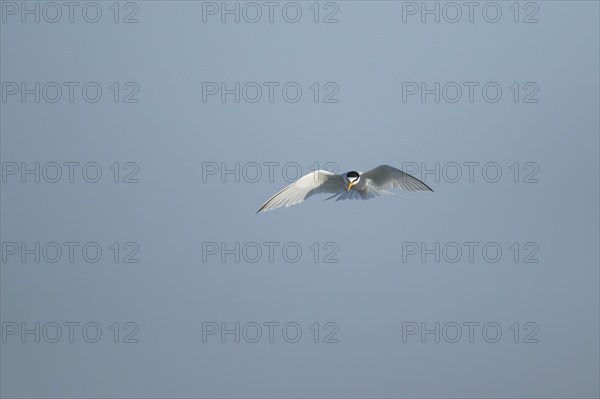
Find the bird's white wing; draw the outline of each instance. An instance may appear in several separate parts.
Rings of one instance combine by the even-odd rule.
[[[306,199],[316,194],[327,193],[335,193],[337,194],[345,192],[345,187],[342,181],[342,176],[323,170],[317,170],[306,175],[286,187],[273,196],[261,206],[257,213],[281,207],[285,207],[300,203]]]
[[[433,191],[430,187],[420,180],[396,168],[386,165],[381,165],[371,170],[363,173],[361,177],[368,179],[368,187],[380,190],[388,188],[399,188],[406,191]]]

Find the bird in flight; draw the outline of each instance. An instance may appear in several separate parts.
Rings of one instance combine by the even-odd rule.
[[[318,170],[305,175],[283,189],[270,198],[258,209],[257,213],[281,207],[286,207],[297,204],[316,194],[334,194],[325,200],[337,197],[335,201],[350,199],[364,200],[380,196],[394,195],[385,189],[398,188],[405,191],[433,191],[430,187],[418,179],[396,168],[386,165],[381,165],[371,170],[361,173],[353,171],[342,174],[335,174],[325,170]]]

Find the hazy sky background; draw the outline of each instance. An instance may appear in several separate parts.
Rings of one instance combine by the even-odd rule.
[[[487,22],[496,10],[486,2],[477,3],[471,24],[464,5],[460,21],[449,23],[455,12],[439,3],[440,23],[432,15],[406,14],[423,3],[344,1],[320,4],[317,24],[314,1],[297,2],[303,16],[294,24],[281,17],[286,2],[278,2],[270,24],[267,5],[259,22],[249,23],[254,11],[240,3],[240,24],[228,16],[202,14],[223,3],[144,1],[120,4],[117,24],[113,2],[98,2],[103,13],[97,23],[86,22],[80,13],[87,3],[78,3],[72,24],[65,6],[61,20],[48,24],[55,10],[39,2],[41,23],[21,22],[21,3],[2,2],[1,33],[1,158],[3,169],[1,188],[1,318],[3,330],[0,395],[12,397],[599,397],[599,5],[594,1],[546,1],[519,3],[516,24],[514,2],[497,2],[502,12],[497,23]],[[264,201],[289,183],[281,176],[285,164],[290,177],[330,162],[342,171],[365,171],[381,164],[420,169],[414,173],[434,189],[435,193],[405,193],[369,201],[323,202],[316,197],[299,206],[254,214]],[[203,93],[203,82],[233,85],[256,82],[265,89],[257,103]],[[60,243],[63,257],[54,263],[12,253],[11,244]],[[23,162],[54,176],[51,161],[62,165],[62,178],[56,184],[8,173]],[[432,88],[440,81],[440,102],[406,93],[412,82]],[[30,88],[40,81],[40,102],[7,93],[24,82]],[[233,327],[240,322],[240,343],[233,334],[203,336],[203,325]],[[204,251],[214,242],[233,249],[238,241],[240,261]],[[91,241],[102,248],[101,260],[93,264],[82,259],[81,247]],[[82,179],[81,166],[96,161],[103,174],[96,184]],[[303,332],[298,342],[289,344],[280,332],[285,323],[298,323]],[[87,343],[80,330],[87,323],[98,323],[103,332],[97,343]],[[95,104],[82,99],[82,86],[96,81],[103,95]],[[403,329],[422,325],[431,330],[440,322],[439,344],[433,334],[403,336]],[[286,102],[280,89],[291,81],[303,88],[296,103]],[[491,82],[503,90],[497,103],[484,100],[481,87]],[[498,262],[486,261],[481,249],[489,242],[502,248]],[[407,254],[412,244],[440,248],[436,255]],[[29,333],[21,343],[21,323],[31,330],[40,322],[40,343]],[[503,335],[493,344],[494,328],[481,335],[485,323],[498,323]],[[297,245],[303,251],[297,262],[287,261],[281,249],[287,244],[291,258]],[[65,162],[80,162],[71,184]],[[64,242],[79,242],[71,264]],[[56,103],[46,101],[55,91],[55,81],[64,94]],[[453,323],[461,326],[463,336],[451,344]],[[280,323],[270,344],[266,322]],[[232,170],[239,163],[239,177],[220,174],[222,166]],[[63,82],[76,82],[72,104]],[[272,104],[264,82],[277,82]],[[62,337],[52,344],[54,323],[61,325]],[[136,263],[124,263],[123,258],[137,247]],[[480,322],[470,343],[467,322]],[[80,323],[69,343],[67,322]],[[472,263],[464,243],[477,242]],[[268,242],[276,242],[273,264],[268,260]],[[259,323],[263,336],[252,344],[255,323]],[[136,343],[122,342],[137,325]],[[463,88],[462,98],[451,103],[456,85]],[[464,81],[476,85],[472,104]],[[324,103],[325,96],[335,90],[337,102]],[[420,173],[440,164],[440,175]],[[253,264],[255,244],[262,248],[262,256]],[[457,242],[463,255],[453,264],[455,246]],[[213,176],[202,173],[216,164],[220,171]],[[254,183],[255,164],[261,165],[261,177]],[[502,174],[498,182],[490,183],[498,166]],[[477,163],[471,183],[467,165]],[[138,183],[122,182],[130,172]],[[454,183],[456,164],[461,165],[461,175]],[[116,241],[120,249],[118,263],[114,261]],[[253,86],[247,86],[246,98],[254,96]],[[130,13],[137,23],[122,23]],[[337,327],[331,343],[322,342]],[[275,163],[272,182],[267,164]],[[315,344],[314,322],[321,331]],[[338,23],[323,23],[327,15]],[[285,9],[294,17],[294,4]],[[96,9],[87,7],[88,20]]]

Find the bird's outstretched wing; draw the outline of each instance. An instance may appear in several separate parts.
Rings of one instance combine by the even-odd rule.
[[[399,188],[406,191],[433,191],[430,187],[420,180],[396,168],[386,165],[381,165],[371,170],[363,173],[361,177],[369,180],[368,188],[375,188],[379,190],[389,188]]]
[[[342,180],[342,176],[323,170],[317,170],[302,177],[295,182],[289,185],[267,200],[259,209],[257,213],[281,207],[285,207],[300,203],[306,199],[316,194],[327,193],[333,193],[337,194],[345,192],[345,186]]]

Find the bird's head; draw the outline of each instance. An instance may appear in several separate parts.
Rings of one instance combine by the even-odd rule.
[[[354,171],[349,171],[351,172],[346,173],[345,177],[348,183],[348,186],[347,191],[350,191],[351,187],[356,184],[360,180],[360,176],[358,172]]]

